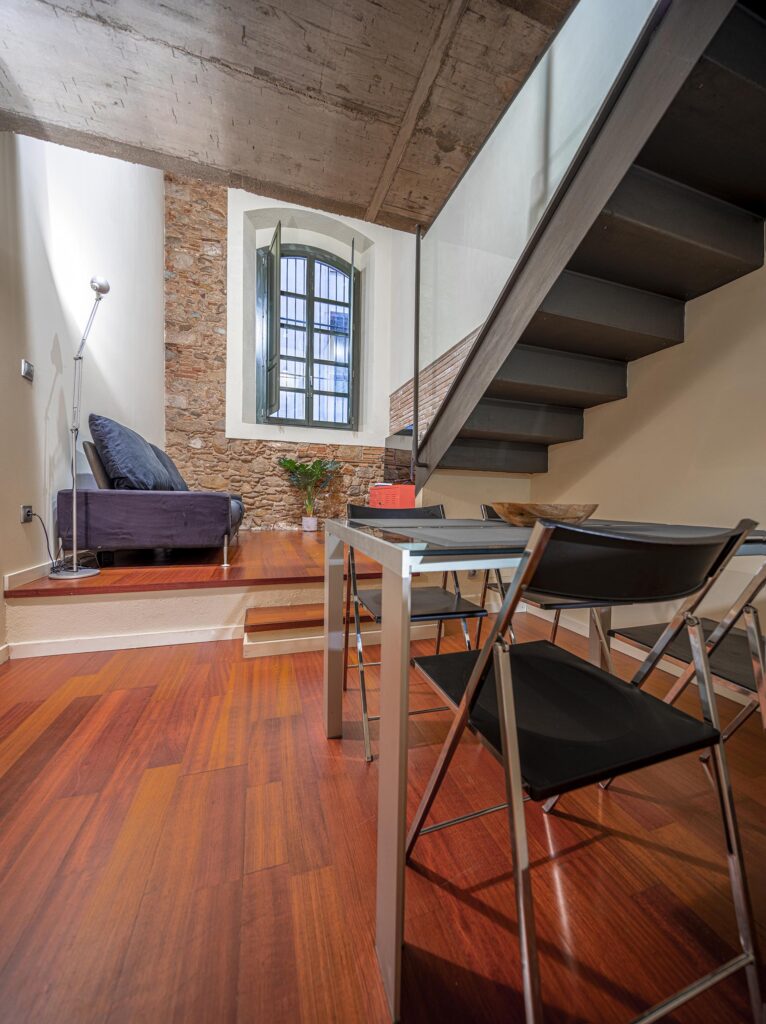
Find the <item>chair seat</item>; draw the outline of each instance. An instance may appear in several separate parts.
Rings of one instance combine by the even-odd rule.
[[[533,800],[540,800],[712,745],[720,738],[717,730],[545,640],[511,645],[510,652],[523,782]],[[447,699],[458,705],[480,652],[469,651],[417,658],[415,664]],[[499,758],[503,755],[493,666],[480,688],[468,722]]]
[[[411,621],[429,621],[441,619],[454,619],[484,617],[487,613],[486,609],[452,593],[445,589],[437,587],[413,587],[411,593]],[[367,589],[359,591],[359,599],[372,615],[376,622],[380,622],[382,614],[382,589]]]
[[[746,630],[733,628],[721,642],[710,657],[711,671],[715,676],[756,693],[757,689],[752,664]],[[666,623],[611,629],[609,635],[628,640],[648,649],[652,648],[666,627]],[[684,629],[667,647],[664,654],[686,663],[692,662],[692,653],[688,637],[688,632]],[[717,626],[716,621],[707,618],[700,621],[707,639]]]

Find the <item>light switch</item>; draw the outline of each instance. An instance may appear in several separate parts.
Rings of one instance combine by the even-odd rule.
[[[22,359],[21,364],[21,373],[22,377],[30,382],[33,382],[35,369],[33,364],[26,359]]]

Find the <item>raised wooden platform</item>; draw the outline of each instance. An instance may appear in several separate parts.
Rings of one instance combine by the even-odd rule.
[[[5,598],[11,600],[46,597],[96,596],[103,594],[114,594],[290,584],[322,583],[324,578],[324,533],[306,534],[299,531],[254,531],[241,533],[239,541],[230,551],[230,567],[222,568],[222,550],[218,549],[174,553],[163,563],[139,564],[135,556],[129,556],[126,562],[102,570],[98,576],[76,581],[58,581],[42,578],[5,591]],[[357,560],[357,573],[360,578],[380,577],[379,565],[360,555]]]

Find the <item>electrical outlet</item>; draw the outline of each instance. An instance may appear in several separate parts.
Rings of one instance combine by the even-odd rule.
[[[31,523],[33,519],[33,505],[20,505],[20,522],[23,524]]]

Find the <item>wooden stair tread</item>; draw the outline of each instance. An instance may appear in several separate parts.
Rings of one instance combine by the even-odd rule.
[[[245,616],[244,630],[246,634],[292,628],[324,626],[324,607],[322,603],[296,605],[249,608]],[[362,608],[360,612],[363,621],[371,621],[372,617],[366,609]]]

